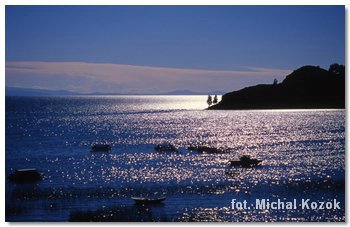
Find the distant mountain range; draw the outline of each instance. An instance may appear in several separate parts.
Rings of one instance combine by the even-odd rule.
[[[225,93],[226,92],[220,91],[212,91],[208,93],[194,92],[190,90],[175,90],[177,91],[173,91],[159,94],[160,95],[210,95],[208,94],[213,95],[221,95]],[[156,93],[155,95],[157,95]]]
[[[91,95],[125,95],[127,94],[117,93],[103,93],[99,92],[93,93],[82,93],[74,92],[63,90],[52,90],[40,89],[26,88],[10,87],[6,87],[5,90],[5,95],[8,96],[60,96]],[[214,94],[221,95],[225,93],[221,91],[214,91],[207,93],[201,93],[195,92],[188,90],[174,90],[176,91],[172,91],[163,93],[146,94],[149,95],[203,95]],[[132,95],[144,95],[142,94],[129,94]]]
[[[5,95],[8,96],[64,96],[75,95],[79,95],[79,93],[72,92],[64,90],[52,90],[38,89],[26,88],[10,87],[6,87],[5,90]]]
[[[244,88],[240,90],[231,92],[223,95],[222,99],[219,103],[208,108],[209,109],[232,109],[236,110],[249,109],[307,109],[313,108],[315,109],[326,108],[324,109],[334,108],[345,109],[345,66],[341,67],[339,71],[326,70],[316,66],[304,66],[294,71],[284,79],[282,83],[264,84]]]

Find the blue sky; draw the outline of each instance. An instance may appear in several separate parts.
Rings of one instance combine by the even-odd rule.
[[[199,91],[218,90],[230,91],[258,83],[272,82],[274,76],[281,81],[288,72],[304,65],[317,65],[326,68],[333,62],[344,64],[345,58],[345,11],[343,6],[6,6],[6,86],[31,87],[54,89],[64,89],[83,92],[108,91],[120,91],[124,93],[162,91],[184,89]],[[95,70],[94,76],[88,73]],[[64,66],[65,70],[59,71]]]

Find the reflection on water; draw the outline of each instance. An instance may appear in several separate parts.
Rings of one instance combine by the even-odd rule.
[[[115,214],[113,220],[122,220],[118,214],[133,207],[131,196],[150,193],[157,191],[168,195],[163,207],[146,214],[155,220],[200,221],[341,221],[345,219],[344,209],[336,212],[305,212],[298,210],[287,214],[275,211],[236,211],[231,209],[230,203],[233,198],[247,198],[251,200],[262,197],[287,198],[310,196],[316,199],[327,198],[338,198],[344,205],[345,153],[345,110],[223,111],[204,111],[206,104],[206,96],[116,96],[101,97],[38,97],[34,98],[14,97],[6,97],[6,175],[18,168],[36,168],[44,174],[44,180],[36,185],[26,186],[6,183],[6,219],[11,220],[67,220],[74,215],[83,216],[90,212]],[[228,166],[228,161],[239,157],[244,154],[249,154],[264,160],[263,165],[255,168],[235,168]],[[230,153],[220,154],[200,154],[186,150],[189,145],[204,145],[227,149]],[[179,148],[179,153],[167,153],[154,151],[154,145],[163,142],[170,142]],[[90,145],[96,142],[106,142],[112,146],[111,153],[90,153]]]

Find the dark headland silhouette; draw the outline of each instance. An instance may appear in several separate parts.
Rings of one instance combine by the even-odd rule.
[[[323,109],[345,109],[345,67],[342,65],[332,64],[328,71],[317,66],[304,66],[294,71],[284,79],[282,83],[278,83],[275,80],[273,84],[262,84],[250,87],[247,87],[240,90],[231,92],[224,95],[219,103],[208,108],[214,110],[226,110],[230,109],[234,110],[255,109]]]

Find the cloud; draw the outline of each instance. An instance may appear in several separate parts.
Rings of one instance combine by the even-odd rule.
[[[129,65],[76,62],[57,62],[19,61],[17,62],[6,62],[6,86],[27,87],[44,87],[56,90],[68,90],[78,92],[104,92],[127,93],[146,93],[165,92],[175,90],[190,90],[198,92],[206,92],[215,90],[230,91],[242,88],[242,87],[259,83],[272,83],[274,78],[283,79],[291,70],[282,69],[246,67],[241,68],[245,70],[235,70],[231,71],[223,70],[210,70],[156,67]]]

